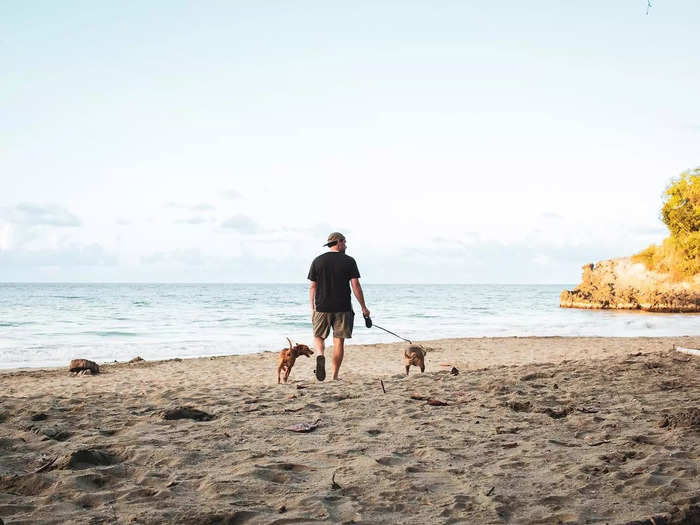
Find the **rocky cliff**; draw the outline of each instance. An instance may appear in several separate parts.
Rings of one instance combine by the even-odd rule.
[[[564,290],[561,294],[559,306],[569,308],[602,309],[632,309],[656,312],[700,312],[700,274],[679,282],[674,282],[670,275],[647,270],[643,264],[634,262],[629,258],[621,258],[601,262],[584,266],[582,283],[572,291]]]

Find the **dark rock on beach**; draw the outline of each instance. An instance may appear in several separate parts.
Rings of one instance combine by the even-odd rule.
[[[96,466],[107,466],[117,463],[117,458],[106,452],[96,449],[91,449],[83,448],[75,451],[65,456],[61,462],[61,467],[76,470],[88,468]]]
[[[197,421],[209,421],[215,418],[210,414],[195,408],[187,406],[183,406],[165,410],[163,413],[163,419],[167,420],[190,419]]]

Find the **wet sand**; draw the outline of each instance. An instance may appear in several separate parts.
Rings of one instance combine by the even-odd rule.
[[[286,385],[276,385],[277,353],[105,365],[98,376],[71,376],[66,369],[0,372],[0,518],[6,523],[533,523],[676,523],[700,523],[700,359],[672,351],[673,344],[700,349],[700,336],[669,338],[488,338],[427,341],[426,374],[413,369],[409,377],[403,376],[403,344],[348,346],[339,382],[318,383],[313,377],[314,359],[299,358]],[[285,430],[294,424],[319,422],[309,434]],[[443,401],[447,406],[430,406],[427,398]]]

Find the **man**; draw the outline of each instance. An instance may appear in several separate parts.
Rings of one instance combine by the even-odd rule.
[[[324,342],[333,327],[333,379],[338,381],[338,375],[344,354],[344,340],[352,337],[354,314],[352,309],[350,291],[351,287],[354,294],[361,307],[364,316],[369,317],[370,313],[365,304],[362,288],[359,282],[360,275],[355,260],[346,254],[346,239],[340,232],[334,232],[329,235],[326,245],[331,250],[315,258],[311,265],[308,278],[311,282],[309,291],[312,315],[314,346],[318,351],[316,371],[316,377],[320,382],[326,378],[325,367]]]

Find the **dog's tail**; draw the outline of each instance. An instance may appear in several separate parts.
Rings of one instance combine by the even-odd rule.
[[[292,350],[293,348],[293,344],[289,337],[285,338],[288,340],[289,344],[289,349]]]

